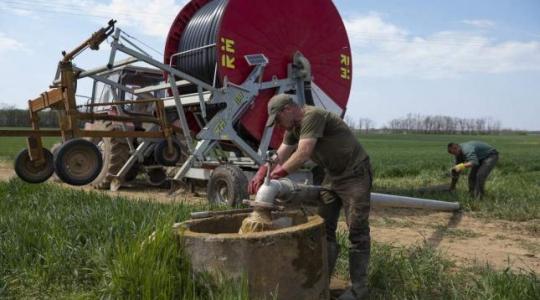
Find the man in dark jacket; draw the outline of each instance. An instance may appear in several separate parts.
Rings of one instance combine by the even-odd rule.
[[[448,153],[455,156],[455,166],[451,169],[455,173],[460,173],[469,168],[471,169],[468,177],[469,189],[469,193],[476,198],[482,198],[485,193],[485,183],[488,176],[495,166],[498,160],[498,153],[495,148],[483,142],[477,141],[470,141],[461,144],[449,143],[447,147]]]

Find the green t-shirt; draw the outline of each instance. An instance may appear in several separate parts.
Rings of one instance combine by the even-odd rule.
[[[311,157],[314,162],[323,167],[328,174],[333,177],[340,177],[348,175],[364,160],[368,157],[367,154],[357,139],[343,120],[337,115],[319,108],[310,106],[304,107],[304,116],[300,125],[292,130],[285,132],[283,143],[287,145],[296,145],[300,139],[309,138],[316,138],[317,142]]]
[[[470,141],[463,143],[459,144],[461,148],[463,155],[456,160],[457,163],[466,162],[471,162],[473,165],[478,166],[482,160],[493,154],[497,153],[496,149],[490,145],[483,142],[477,141]]]

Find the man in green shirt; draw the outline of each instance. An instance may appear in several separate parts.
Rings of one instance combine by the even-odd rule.
[[[367,273],[370,254],[370,232],[368,219],[370,210],[370,195],[372,184],[372,173],[368,155],[349,128],[339,116],[319,108],[308,106],[302,107],[296,104],[289,95],[281,94],[273,97],[268,104],[269,117],[266,126],[272,126],[276,124],[286,130],[282,144],[277,151],[279,163],[270,174],[273,179],[284,177],[300,168],[307,160],[311,159],[325,170],[326,174],[322,186],[328,189],[321,194],[321,203],[319,207],[319,213],[325,221],[328,245],[328,255],[329,271],[332,275],[339,252],[339,248],[336,238],[336,230],[341,208],[344,208],[346,220],[349,230],[349,239],[351,243],[349,254],[349,266],[352,285],[339,299],[361,299],[368,296]],[[262,184],[268,166],[262,166],[250,183],[249,189],[251,193],[255,193]]]
[[[452,168],[452,171],[459,174],[469,167],[471,169],[468,177],[469,193],[476,198],[482,198],[485,193],[485,183],[488,176],[495,166],[498,160],[498,153],[495,148],[485,143],[478,141],[470,141],[461,144],[449,143],[447,147],[448,153],[455,156],[455,161],[456,165]]]

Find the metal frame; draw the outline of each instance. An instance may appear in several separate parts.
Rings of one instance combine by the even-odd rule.
[[[121,40],[125,40],[120,29],[117,29],[113,37],[109,64],[113,63],[117,51],[121,52],[148,64],[168,74],[169,85],[163,85],[158,88],[171,88],[182,131],[188,147],[192,145],[192,140],[185,116],[181,97],[176,87],[176,82],[188,82],[197,86],[202,118],[206,120],[206,105],[223,103],[227,105],[208,121],[196,137],[198,141],[194,148],[189,148],[190,154],[173,178],[175,180],[180,180],[185,177],[201,179],[208,179],[209,172],[197,171],[204,163],[209,163],[206,157],[207,153],[217,146],[219,141],[230,141],[257,165],[264,164],[272,133],[274,128],[266,128],[260,146],[255,150],[237,134],[234,126],[249,107],[261,90],[270,89],[277,89],[279,93],[292,90],[297,90],[296,100],[301,105],[305,103],[304,88],[304,81],[312,80],[304,75],[299,75],[296,68],[290,67],[288,78],[280,79],[274,78],[267,82],[262,82],[262,75],[268,60],[263,54],[255,54],[245,58],[254,69],[241,85],[232,84],[225,79],[225,84],[220,88],[216,88],[192,76],[153,59],[142,53],[123,44]],[[132,164],[134,160],[130,158],[125,167],[117,174],[116,178],[122,178]],[[204,101],[204,92],[210,92],[211,96],[208,101]],[[139,147],[144,149],[143,143]],[[253,61],[254,57],[259,59]],[[176,81],[179,77],[182,80]],[[302,56],[298,52],[297,56]]]
[[[288,77],[279,79],[274,76],[271,81],[262,82],[262,76],[268,60],[262,53],[244,57],[253,68],[250,74],[242,84],[238,85],[231,83],[225,77],[223,86],[218,88],[152,58],[132,41],[117,27],[112,35],[111,24],[99,36],[99,41],[86,42],[82,45],[92,45],[94,49],[110,35],[112,36],[108,65],[90,70],[85,70],[73,66],[71,60],[75,56],[67,57],[59,64],[59,70],[54,81],[55,87],[29,103],[33,130],[29,131],[12,132],[0,131],[0,135],[28,135],[31,160],[42,159],[41,137],[48,135],[61,135],[64,141],[77,137],[135,137],[143,139],[124,165],[114,177],[112,186],[120,186],[125,175],[133,164],[141,160],[144,154],[155,141],[165,139],[171,144],[177,133],[181,133],[190,155],[172,179],[179,180],[186,178],[208,179],[210,173],[205,167],[220,164],[207,157],[208,152],[219,146],[219,141],[230,141],[245,155],[252,160],[253,168],[264,163],[274,128],[266,128],[263,135],[258,149],[254,149],[238,135],[234,127],[253,102],[261,90],[276,89],[278,93],[294,90],[296,94],[295,101],[302,105],[306,102],[305,83],[311,81],[310,73],[298,66],[298,59],[304,59],[303,63],[308,61],[299,53],[295,54],[294,59],[288,69]],[[92,113],[79,112],[75,100],[75,80],[88,77],[119,90],[145,98],[145,92],[169,89],[173,93],[174,106],[180,122],[180,132],[167,123],[164,103],[172,97],[146,99],[142,101],[154,102],[156,107],[156,117],[128,116],[108,116]],[[116,68],[129,65],[136,62],[147,64],[168,75],[168,81],[164,84],[134,89],[108,79],[102,75]],[[196,85],[201,115],[206,122],[196,137],[191,136],[191,132],[188,126],[182,98],[187,95],[179,95],[178,87],[187,84]],[[149,131],[99,131],[79,130],[78,121],[83,119],[94,120],[111,120],[123,122],[141,121],[155,124]],[[37,111],[47,108],[57,108],[60,113],[60,130],[40,130],[38,126]],[[211,119],[207,120],[206,108],[210,105],[221,105],[221,109]],[[113,105],[121,105],[131,103],[141,103],[140,99],[135,101],[114,101],[107,103],[96,103],[86,106]],[[128,59],[115,61],[118,52],[126,54]],[[83,47],[79,47],[71,53],[79,53]],[[198,141],[193,148],[194,138]]]

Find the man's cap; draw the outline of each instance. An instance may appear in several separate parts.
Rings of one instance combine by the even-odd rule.
[[[270,127],[274,125],[275,120],[277,113],[279,113],[285,106],[290,104],[294,104],[294,102],[291,96],[292,95],[284,94],[280,94],[273,96],[268,103],[268,117],[266,125],[266,127]]]

